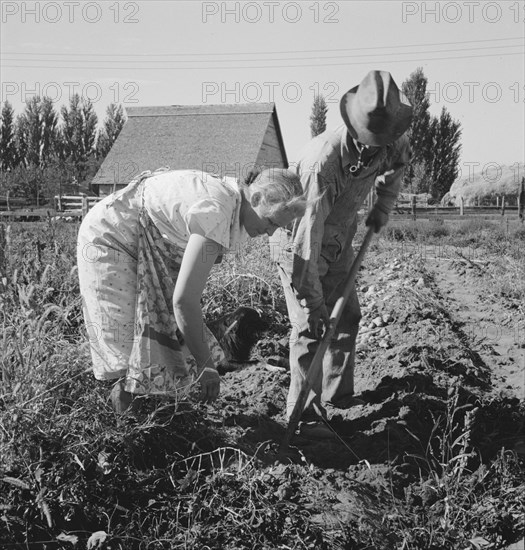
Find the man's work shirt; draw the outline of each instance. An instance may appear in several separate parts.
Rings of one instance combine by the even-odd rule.
[[[357,213],[373,184],[376,183],[377,205],[386,213],[390,213],[399,192],[405,168],[410,158],[408,138],[404,135],[392,144],[377,149],[367,161],[366,156],[371,154],[370,149],[363,152],[364,165],[358,170],[354,171],[358,158],[358,153],[345,126],[333,131],[326,131],[310,141],[303,152],[296,166],[296,170],[301,179],[302,185],[311,204],[302,218],[295,220],[291,230],[276,231],[270,241],[273,257],[286,271],[291,272],[292,283],[298,299],[307,310],[312,310],[320,306],[324,300],[321,280],[328,271],[347,271],[348,265],[338,265],[348,257],[357,225]]]

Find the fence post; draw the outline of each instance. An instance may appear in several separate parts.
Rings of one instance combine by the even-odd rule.
[[[83,195],[82,198],[82,220],[87,215],[89,208],[88,203],[88,199],[86,195]]]
[[[10,252],[11,246],[11,225],[9,224],[0,223],[0,267],[2,275],[5,276],[10,271],[11,259]]]
[[[505,214],[505,195],[502,196],[501,209],[501,215],[504,216]]]
[[[9,211],[11,210],[10,205],[10,190],[7,190],[6,195],[6,205],[7,211]]]
[[[464,198],[462,195],[460,198],[460,216],[464,216]]]
[[[520,186],[520,191],[518,195],[518,215],[519,219],[522,223],[524,222],[525,200],[525,177],[522,177],[522,178]]]
[[[417,197],[413,196],[411,198],[411,209],[412,219],[415,220],[416,220],[416,198]]]
[[[5,233],[4,224],[0,222],[0,272],[3,276],[4,272],[3,269],[6,256],[5,249],[6,248],[5,243]]]

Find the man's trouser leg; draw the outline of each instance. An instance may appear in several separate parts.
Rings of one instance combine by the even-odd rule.
[[[347,408],[354,393],[355,348],[361,314],[357,292],[354,284],[339,321],[333,338],[323,360],[323,376],[321,402],[325,408],[333,407],[340,408]],[[343,294],[347,273],[333,273],[329,271],[322,280],[324,294],[327,298],[327,309],[331,313],[338,298]]]
[[[278,270],[283,285],[291,327],[291,331],[289,344],[290,350],[290,384],[288,393],[286,413],[288,420],[292,413],[310,365],[318,346],[318,341],[312,337],[308,329],[307,316],[305,311],[298,301],[292,286],[290,274],[278,264]],[[321,371],[312,388],[316,395],[320,397],[321,387]]]
[[[354,390],[355,343],[361,314],[356,292],[354,288],[346,305],[331,343],[323,359],[323,368],[314,381],[312,389],[316,395],[315,401],[321,405],[345,407]],[[287,418],[291,415],[303,383],[317,349],[319,341],[313,338],[308,329],[307,314],[298,301],[292,286],[290,274],[279,265],[279,272],[283,286],[292,329],[290,340],[290,371],[291,379],[287,402]],[[329,273],[322,279],[324,295],[328,297],[327,308],[330,313],[344,287],[345,273]]]

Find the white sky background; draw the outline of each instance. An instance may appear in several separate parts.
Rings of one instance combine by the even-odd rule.
[[[27,2],[1,0],[1,101],[10,100],[17,115],[23,111],[23,102],[36,91],[56,98],[57,109],[67,103],[73,90],[93,99],[101,122],[108,104],[116,100],[126,106],[219,103],[247,103],[255,100],[276,102],[289,162],[293,162],[310,137],[309,120],[315,90],[321,91],[329,102],[328,127],[340,126],[339,99],[372,69],[389,70],[399,85],[420,65],[428,79],[432,114],[438,115],[444,105],[463,126],[461,167],[464,175],[495,163],[510,164],[524,161],[525,152],[525,5],[524,1],[477,2],[317,1],[286,2],[114,1]]]

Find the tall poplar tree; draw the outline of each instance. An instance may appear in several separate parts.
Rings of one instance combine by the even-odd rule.
[[[16,146],[14,110],[11,104],[6,100],[2,107],[0,123],[0,149],[1,153],[0,168],[3,171],[11,170],[16,166],[18,162]]]
[[[80,98],[79,94],[74,94],[71,98],[68,106],[62,106],[61,111],[62,120],[61,135],[61,157],[63,161],[69,161],[73,164],[76,173],[75,176],[80,183],[86,180],[92,171],[91,167],[96,153],[95,147],[98,117],[95,112],[91,101]]]
[[[429,191],[435,199],[440,199],[449,191],[451,186],[457,178],[459,173],[459,160],[461,149],[461,126],[459,122],[452,119],[450,114],[445,107],[443,107],[439,118],[433,117],[431,122],[430,133],[431,138],[430,151],[428,165],[428,173],[430,182]]]
[[[106,117],[100,130],[98,136],[96,150],[97,148],[97,157],[102,160],[106,157],[108,153],[123,127],[126,120],[122,106],[112,103],[106,108]]]
[[[322,94],[319,94],[314,97],[314,101],[312,107],[312,112],[310,118],[310,123],[311,137],[314,137],[320,134],[326,130],[326,116],[328,109],[326,102]]]
[[[53,105],[52,99],[42,97],[35,95],[27,103],[24,111],[17,120],[16,130],[20,156],[22,161],[26,167],[32,166],[33,167],[44,168],[56,152],[57,144],[57,127],[58,117]]]
[[[11,175],[9,186],[39,204],[45,198],[46,176],[46,171],[54,162],[57,149],[57,127],[58,117],[51,99],[35,95],[28,101],[22,114],[17,117],[15,128],[15,141],[17,152],[18,163]]]
[[[412,155],[410,165],[405,172],[404,184],[404,188],[410,192],[416,193],[423,192],[428,183],[425,181],[427,177],[427,164],[429,157],[431,116],[429,112],[430,103],[426,92],[428,81],[420,66],[402,83],[402,90],[413,107],[413,117],[411,125],[407,133],[409,138]]]

